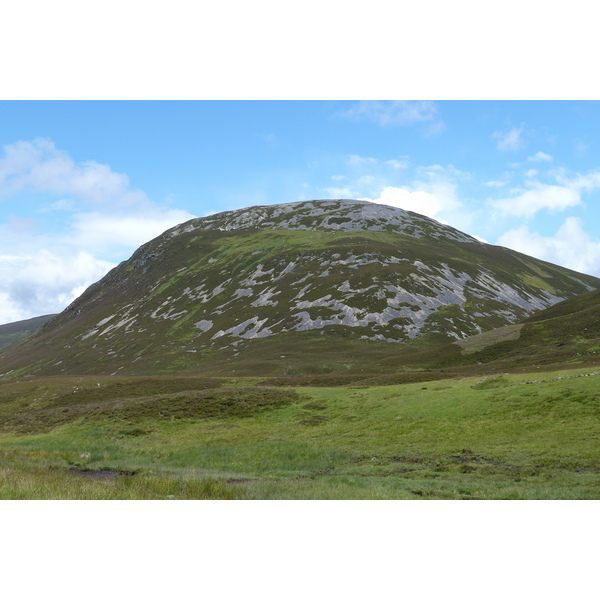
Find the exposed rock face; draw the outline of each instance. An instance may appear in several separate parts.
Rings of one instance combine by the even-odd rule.
[[[399,233],[419,238],[424,236],[432,238],[452,239],[456,241],[480,243],[472,237],[421,215],[396,208],[364,201],[350,200],[320,200],[250,208],[221,213],[186,223],[183,227],[172,230],[173,236],[184,232],[188,233],[197,229],[228,231],[257,228],[324,231],[328,230],[353,232],[364,231],[385,231]]]
[[[600,286],[600,281],[499,247],[491,246],[424,216],[373,203],[347,200],[327,200],[258,207],[218,214],[181,224],[145,245],[85,293],[38,335],[38,344],[52,345],[56,370],[69,370],[79,360],[81,370],[117,371],[145,357],[167,354],[175,360],[188,353],[229,352],[232,357],[254,340],[299,332],[342,335],[354,339],[408,344],[416,340],[451,341],[511,323],[563,299]],[[39,360],[44,372],[52,371],[49,359]]]

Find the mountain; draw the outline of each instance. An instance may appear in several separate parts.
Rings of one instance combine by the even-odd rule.
[[[455,229],[418,214],[386,206],[351,200],[322,200],[250,208],[211,215],[176,226],[139,248],[130,259],[120,264],[31,337],[0,355],[0,373],[58,374],[62,373],[151,374],[216,372],[258,375],[297,372],[325,372],[343,368],[362,368],[365,363],[405,350],[412,351],[458,340],[516,322],[565,299],[600,287],[600,280],[504,248],[485,244]]]
[[[543,368],[547,365],[581,366],[598,364],[600,357],[600,291],[594,290],[564,301],[544,310],[538,311],[521,323],[504,327],[456,342],[461,349],[461,358],[457,361],[463,364],[476,362],[493,366],[495,370],[508,370],[525,364]]]
[[[36,317],[29,319],[0,325],[0,351],[14,342],[19,340],[35,331],[49,320],[55,316],[54,314]]]

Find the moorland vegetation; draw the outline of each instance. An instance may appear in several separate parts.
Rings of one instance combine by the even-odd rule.
[[[600,499],[600,290],[600,280],[485,244],[413,213],[365,213],[361,203],[325,203],[225,213],[179,226],[141,248],[56,317],[0,353],[0,499]],[[26,330],[12,325],[8,334]]]

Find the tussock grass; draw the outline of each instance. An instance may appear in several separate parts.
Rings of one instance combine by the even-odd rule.
[[[533,377],[529,374],[506,374],[489,378],[471,377],[380,386],[275,388],[224,382],[219,387],[134,398],[106,399],[100,409],[97,402],[67,405],[69,409],[88,410],[82,416],[28,432],[7,431],[7,424],[22,416],[22,402],[28,403],[43,387],[51,398],[49,410],[59,410],[58,399],[67,397],[65,380],[23,382],[24,398],[19,399],[14,385],[0,386],[8,395],[0,397],[0,470],[0,498],[133,498],[346,499],[600,499],[600,377],[585,371],[546,372]],[[165,417],[154,413],[158,407]]]
[[[169,420],[224,417],[228,416],[249,417],[262,411],[272,409],[300,399],[295,391],[287,390],[233,387],[218,389],[209,388],[186,392],[144,396],[124,397],[121,389],[113,398],[110,391],[88,390],[80,393],[76,390],[70,394],[64,394],[52,400],[42,410],[27,410],[21,403],[21,411],[5,418],[0,423],[0,430],[24,433],[47,431],[62,425],[76,421],[82,422],[102,418],[130,424],[153,419]],[[125,435],[143,435],[146,430],[136,427],[123,430]]]
[[[207,477],[203,478],[149,474],[136,475],[115,473],[115,476],[93,477],[86,476],[77,471],[69,471],[54,469],[20,469],[12,467],[0,467],[0,499],[19,500],[35,499],[48,500],[56,499],[77,500],[175,499],[216,500],[228,500],[242,497],[240,491],[218,479]]]

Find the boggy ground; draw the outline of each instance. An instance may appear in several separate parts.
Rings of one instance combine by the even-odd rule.
[[[470,377],[377,386],[352,383],[338,387],[274,386],[263,378],[136,377],[53,377],[16,380],[0,383],[0,499],[558,499],[600,499],[600,376],[594,368],[567,371]]]

